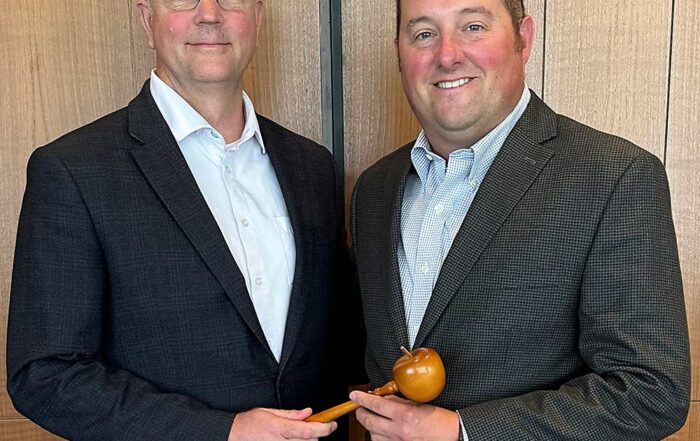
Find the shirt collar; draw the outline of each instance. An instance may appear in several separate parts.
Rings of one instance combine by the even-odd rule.
[[[471,170],[487,170],[502,146],[506,138],[524,112],[531,98],[531,92],[525,84],[524,89],[520,99],[513,110],[500,124],[469,148],[460,149],[451,153],[449,157],[464,155],[465,151],[472,150],[474,155],[474,164]],[[440,156],[434,153],[424,130],[422,128],[411,150],[411,160],[421,181],[425,184],[431,164],[436,160],[443,160]]]
[[[158,108],[169,127],[175,139],[179,144],[190,135],[203,129],[215,130],[192,106],[173,89],[158,77],[154,69],[151,73],[150,90],[154,100]],[[242,95],[244,107],[244,116],[245,124],[240,139],[228,145],[227,149],[231,146],[238,146],[252,137],[256,138],[264,155],[266,151],[253,103],[243,90]]]

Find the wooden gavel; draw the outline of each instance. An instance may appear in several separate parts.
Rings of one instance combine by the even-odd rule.
[[[443,391],[445,384],[445,371],[441,358],[435,350],[428,348],[418,348],[410,352],[402,346],[403,355],[395,362],[392,371],[392,380],[381,387],[375,388],[371,393],[380,396],[395,394],[399,392],[407,399],[420,403],[426,403],[436,398]],[[352,401],[347,402],[310,416],[304,421],[311,422],[321,422],[326,423],[334,420],[358,408],[357,404]]]

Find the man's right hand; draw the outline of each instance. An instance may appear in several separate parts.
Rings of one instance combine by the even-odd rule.
[[[266,441],[289,440],[295,441],[314,440],[331,434],[338,426],[335,422],[327,423],[305,422],[304,420],[312,414],[312,410],[308,408],[301,410],[285,410],[261,408],[257,408],[236,415],[233,422],[229,436],[227,441]]]

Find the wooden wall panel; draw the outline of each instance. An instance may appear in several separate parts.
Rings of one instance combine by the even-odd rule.
[[[343,46],[343,72],[345,131],[345,184],[348,197],[360,173],[377,160],[415,137],[419,131],[419,127],[405,98],[402,88],[394,42],[396,28],[395,1],[353,0],[344,0],[342,4]]]
[[[265,18],[256,55],[246,74],[244,85],[245,89],[252,99],[258,112],[273,119],[288,128],[318,142],[322,142],[321,108],[319,0],[265,0]]]
[[[689,414],[685,424],[682,429],[675,434],[665,439],[667,441],[696,441],[700,439],[700,403],[696,402],[692,402]]]
[[[545,21],[545,0],[525,0],[524,3],[526,14],[531,16],[535,19],[536,27],[535,37],[531,54],[526,69],[526,81],[529,87],[537,93],[541,98],[543,89],[544,63]]]
[[[51,434],[27,420],[21,419],[11,419],[9,420],[0,420],[0,440],[7,441],[59,441],[64,439]]]
[[[26,123],[17,125],[5,123],[0,125],[0,165],[2,169],[0,176],[0,417],[13,414],[12,407],[5,393],[6,387],[5,364],[5,340],[7,321],[8,296],[17,217],[19,209],[19,195],[23,188],[23,174],[20,165],[25,159],[27,147],[33,140],[33,131],[30,124]],[[28,31],[30,19],[23,1],[19,2],[11,13],[7,11],[0,15],[0,59],[12,61],[0,64],[0,76],[3,86],[0,93],[0,121],[12,121],[16,118],[21,121],[32,121],[35,117],[32,107],[28,101],[32,91],[30,74],[31,70],[31,57],[17,57],[16,53],[29,54],[31,45]]]
[[[668,149],[664,152],[672,0],[643,0],[630,5],[598,0],[590,0],[583,9],[567,1],[525,0],[528,13],[537,19],[536,43],[527,71],[528,84],[556,109],[592,125],[631,139],[662,157],[666,154],[682,263],[693,354],[693,400],[700,400],[700,387],[696,385],[700,372],[700,186],[699,175],[700,67],[695,41],[700,33],[700,5],[695,0],[676,0],[669,104]],[[95,2],[84,0],[41,2],[18,0],[0,16],[0,57],[7,62],[0,65],[0,118],[7,122],[0,127],[0,369],[0,440],[56,440],[17,415],[5,394],[4,362],[6,317],[17,214],[24,185],[25,161],[33,148],[128,102],[151,71],[153,56],[145,44],[133,0]],[[346,191],[350,192],[360,171],[415,136],[419,128],[403,96],[393,43],[395,22],[394,1],[343,0],[343,24]],[[266,19],[258,52],[244,82],[259,112],[313,139],[321,141],[318,1],[266,0]],[[700,439],[700,412],[696,401],[684,430],[669,439],[680,441]]]
[[[692,398],[700,401],[700,184],[700,102],[700,56],[698,52],[698,35],[700,35],[700,4],[695,0],[676,0],[671,77],[667,161],[667,169],[671,186],[674,217],[679,245],[683,275],[686,304],[688,314],[693,364],[693,381]]]
[[[662,157],[664,144],[668,61],[670,46],[671,0],[643,0],[632,2],[612,2],[608,0],[591,0],[573,7],[570,1],[547,1],[545,96],[547,103],[558,111],[597,128],[626,138]]]

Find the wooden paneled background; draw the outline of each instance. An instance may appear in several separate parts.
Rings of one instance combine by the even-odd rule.
[[[635,2],[586,1],[584,5],[574,0],[526,0],[526,6],[538,22],[536,43],[528,68],[528,84],[557,111],[632,140],[663,159],[670,179],[682,265],[693,355],[693,403],[686,427],[670,439],[680,441],[700,440],[700,235],[700,57],[697,40],[700,33],[700,3],[696,0],[639,0]],[[17,0],[0,14],[0,122],[0,334],[0,440],[44,441],[56,439],[16,414],[5,392],[5,331],[16,223],[25,182],[25,164],[32,149],[127,103],[137,92],[153,65],[152,54],[145,44],[133,0],[92,1],[88,0]],[[403,97],[394,48],[394,6],[392,1],[342,0],[346,195],[362,170],[387,153],[415,137],[419,129]],[[313,139],[321,141],[320,54],[319,0],[266,0],[266,22],[256,58],[246,77],[246,87],[260,112]],[[354,439],[362,439],[356,429]]]

